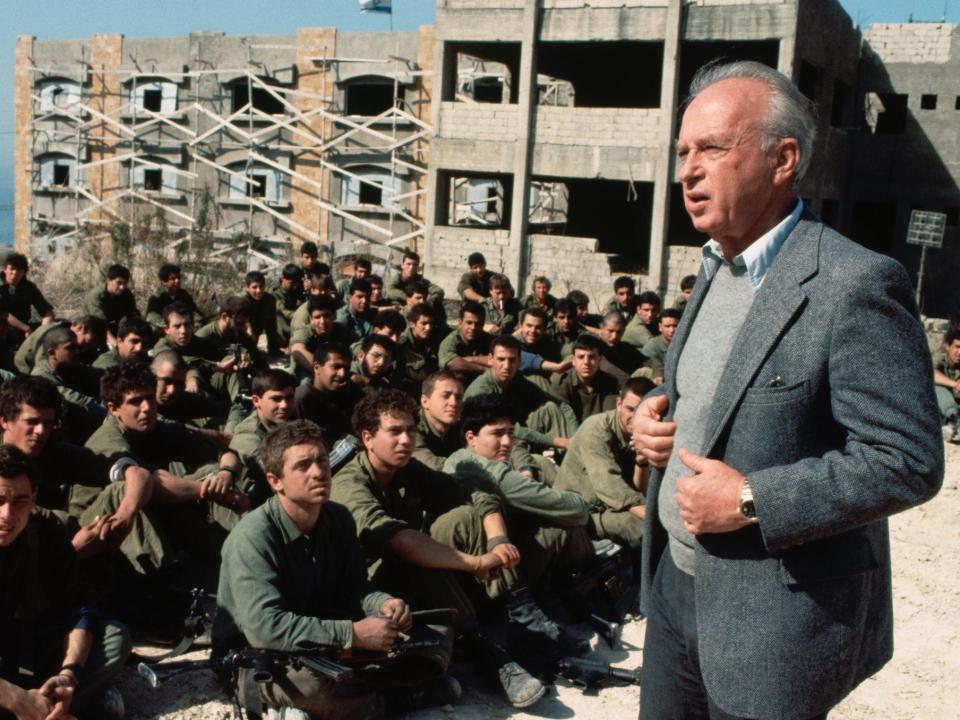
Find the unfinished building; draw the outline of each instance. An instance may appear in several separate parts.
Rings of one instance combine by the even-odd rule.
[[[33,256],[56,251],[64,245],[101,236],[112,223],[133,225],[147,214],[162,214],[174,243],[202,230],[212,235],[220,251],[247,253],[252,267],[282,264],[302,240],[319,241],[331,258],[363,253],[387,261],[391,253],[422,241],[433,41],[431,27],[418,32],[343,33],[323,28],[299,30],[295,37],[228,37],[221,33],[195,33],[183,38],[130,39],[119,35],[95,35],[86,40],[39,42],[30,37],[18,38],[16,70],[16,246]]]

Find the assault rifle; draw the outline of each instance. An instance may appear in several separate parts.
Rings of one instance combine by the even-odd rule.
[[[616,682],[640,685],[640,667],[632,670],[614,667],[609,664],[587,659],[575,658],[566,658],[557,663],[557,675],[583,690],[588,690],[596,688],[610,682]]]

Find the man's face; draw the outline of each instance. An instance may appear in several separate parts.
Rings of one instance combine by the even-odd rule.
[[[360,314],[366,311],[370,301],[370,294],[361,290],[357,290],[349,295],[348,299],[350,306],[351,312],[355,314]]]
[[[98,339],[95,334],[83,324],[75,323],[70,326],[76,337],[78,349],[82,352],[94,348]]]
[[[375,458],[382,467],[393,470],[401,468],[408,464],[415,444],[416,434],[416,427],[414,418],[406,414],[397,415],[385,412],[380,415],[378,428],[373,434],[365,430],[361,432],[361,439],[368,453]]]
[[[689,299],[692,294],[692,289],[694,288],[689,288],[685,289],[682,289],[681,292],[682,297],[686,300],[690,300]]]
[[[520,328],[520,335],[523,342],[528,345],[534,345],[542,339],[546,330],[546,325],[542,319],[528,314],[525,316]]]
[[[659,326],[660,333],[664,340],[665,344],[669,345],[676,331],[678,324],[678,319],[673,317],[664,317],[660,319]]]
[[[294,387],[288,387],[281,390],[268,390],[262,396],[252,395],[252,402],[262,422],[269,427],[276,427],[292,417],[294,405]]]
[[[534,282],[533,293],[537,300],[541,301],[545,300],[548,294],[549,290],[547,284],[541,281],[541,282]]]
[[[373,304],[380,302],[382,298],[382,285],[378,283],[371,283],[370,303]]]
[[[9,285],[16,286],[25,276],[27,272],[8,264],[4,266],[4,276],[5,282]]]
[[[641,397],[631,392],[626,392],[623,398],[617,398],[618,421],[621,431],[629,438],[632,434],[632,426],[633,418],[641,401]]]
[[[316,262],[317,256],[313,254],[309,253],[302,253],[300,257],[302,266],[307,269],[312,269],[314,263]]]
[[[577,319],[582,320],[587,317],[589,307],[588,303],[576,304]]]
[[[75,364],[79,350],[76,341],[71,339],[53,348],[54,367],[67,366],[71,366]]]
[[[329,353],[324,364],[314,363],[314,386],[321,391],[330,392],[335,392],[345,386],[349,380],[349,359],[336,353]]]
[[[334,313],[328,309],[325,308],[321,309],[314,309],[310,315],[310,322],[314,332],[318,336],[323,338],[328,336],[333,332],[334,326]]]
[[[374,326],[373,333],[377,335],[381,335],[389,338],[395,343],[399,341],[400,334],[394,330],[387,326]]]
[[[594,349],[589,350],[581,349],[575,349],[573,353],[573,367],[578,377],[582,380],[588,381],[593,379],[599,370],[600,362],[600,355],[598,351]]]
[[[171,313],[168,317],[165,329],[166,334],[172,343],[181,348],[186,347],[190,342],[194,334],[194,323],[192,317],[180,315],[176,313]]]
[[[124,429],[135,432],[147,432],[153,430],[156,424],[157,416],[157,402],[154,388],[143,388],[124,393],[122,401],[118,407],[108,402],[108,409]]]
[[[432,420],[433,424],[448,429],[459,421],[464,389],[461,384],[454,380],[441,379],[435,383],[431,395],[421,395],[421,406],[428,418]]]
[[[174,295],[181,285],[181,274],[173,273],[165,280],[161,281],[165,293],[170,296]]]
[[[763,153],[760,148],[760,126],[769,104],[769,91],[758,81],[747,79],[728,79],[708,87],[694,99],[684,114],[677,143],[679,166],[678,177],[682,186],[685,207],[695,228],[726,246],[740,250],[744,241],[756,237],[766,229],[757,225],[766,222],[765,215],[775,201],[775,182],[785,182],[784,178],[775,179],[778,149]]]
[[[157,381],[157,387],[155,395],[158,405],[162,407],[171,403],[185,389],[186,369],[175,369],[170,363],[165,363],[153,370]]]
[[[118,353],[121,359],[136,358],[145,358],[147,354],[145,346],[145,339],[140,335],[132,331],[118,341],[117,346]]]
[[[255,281],[247,284],[246,289],[247,293],[253,301],[258,301],[264,297],[265,288],[264,284],[258,281]]]
[[[507,292],[505,288],[501,287],[495,287],[491,286],[490,291],[490,297],[497,305],[501,305],[507,296]]]
[[[613,347],[620,341],[624,332],[624,324],[613,320],[602,323],[600,330],[600,337],[608,346]]]
[[[283,466],[281,478],[268,472],[267,479],[271,487],[276,493],[297,506],[312,508],[321,507],[330,497],[331,480],[328,455],[322,446],[310,443],[305,443],[287,448],[283,454]]]
[[[459,322],[459,332],[461,339],[467,342],[471,342],[477,337],[482,325],[479,316],[469,312],[464,312]]]
[[[491,460],[508,461],[513,441],[514,424],[508,419],[500,419],[492,423],[483,426],[477,434],[467,431],[465,438],[468,448],[480,456]]]
[[[949,363],[952,367],[956,367],[960,366],[960,339],[956,339],[951,344],[946,347],[946,351]]]
[[[12,478],[0,477],[0,548],[9,547],[24,529],[28,523],[33,508],[36,502],[36,492],[32,487],[29,479],[25,474]]]
[[[633,309],[634,302],[634,292],[632,288],[628,287],[621,287],[615,290],[616,299],[621,310],[629,311]]]
[[[519,368],[520,360],[519,354],[516,350],[497,345],[494,349],[491,355],[491,370],[494,378],[498,385],[504,386],[510,382],[516,375]]]
[[[121,277],[117,277],[112,279],[108,279],[106,282],[106,292],[111,295],[118,296],[123,294],[127,288],[129,283],[127,279]]]
[[[30,457],[35,458],[41,454],[54,430],[58,428],[60,424],[56,412],[53,408],[47,408],[39,409],[25,403],[21,407],[20,413],[15,420],[8,421],[0,417],[0,425],[3,429],[3,442],[15,446]]]
[[[401,270],[401,278],[404,280],[408,280],[415,276],[416,274],[418,263],[414,260],[410,258],[406,258],[402,260],[400,268]]]
[[[433,324],[433,319],[428,315],[422,315],[414,322],[410,322],[409,324],[412,336],[418,340],[426,340],[429,338]]]
[[[297,288],[298,284],[300,284],[296,279],[283,277],[281,275],[280,282],[280,287],[283,291],[288,292]]]
[[[392,364],[392,355],[379,345],[372,345],[369,351],[365,352],[361,350],[357,355],[359,361],[365,373],[369,377],[380,377],[388,374]]]
[[[470,271],[474,277],[478,279],[482,277],[486,269],[486,263],[478,263],[470,266]]]
[[[428,296],[421,292],[415,292],[406,298],[406,304],[408,307],[412,307],[415,305],[427,302]]]
[[[637,313],[642,324],[651,325],[656,321],[660,310],[659,306],[649,303],[642,303],[638,306]]]
[[[554,320],[560,332],[567,333],[573,329],[576,322],[576,317],[569,313],[565,313],[557,312],[555,315]]]

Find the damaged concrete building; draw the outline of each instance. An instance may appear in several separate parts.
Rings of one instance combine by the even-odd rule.
[[[634,275],[642,287],[673,295],[682,276],[697,271],[703,237],[694,231],[682,207],[673,148],[683,98],[695,69],[715,58],[758,60],[788,73],[819,108],[819,141],[800,193],[812,209],[843,232],[916,268],[917,252],[903,241],[911,208],[948,212],[946,247],[927,281],[934,312],[956,301],[944,280],[957,270],[956,231],[960,195],[957,184],[957,26],[928,24],[875,26],[863,37],[836,0],[437,0],[436,25],[410,33],[338,33],[332,29],[302,29],[293,37],[230,37],[209,32],[165,40],[94,36],[87,41],[47,42],[21,37],[17,53],[17,245],[31,253],[93,221],[130,220],[123,207],[161,207],[181,233],[194,231],[203,198],[215,205],[214,230],[222,241],[260,239],[254,262],[274,263],[302,239],[315,239],[334,260],[352,254],[372,255],[388,274],[403,248],[420,249],[428,276],[451,294],[471,252],[479,250],[525,294],[529,277],[553,277],[556,295],[576,286],[602,303],[618,274]]]

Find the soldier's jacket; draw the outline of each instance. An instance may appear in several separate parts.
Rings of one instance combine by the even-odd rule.
[[[390,372],[386,375],[373,376],[369,376],[364,368],[358,360],[354,359],[351,363],[350,368],[350,372],[351,376],[360,376],[367,380],[367,384],[355,383],[366,393],[375,392],[379,390],[394,387],[396,380],[395,376],[396,372],[395,366],[391,366]],[[351,347],[351,351],[355,356],[360,347],[358,343],[354,343]]]
[[[181,356],[188,368],[188,375],[200,377],[208,380],[216,370],[216,365],[227,356],[220,353],[220,349],[211,342],[195,334],[186,345],[182,347],[173,342],[168,336],[162,337],[154,346],[152,351],[154,355],[165,350],[175,350]]]
[[[200,393],[181,391],[165,404],[158,407],[159,416],[164,419],[186,424],[196,424],[203,427],[219,427],[227,416],[230,409],[229,404],[226,400],[205,397]]]
[[[128,289],[118,296],[108,293],[105,288],[93,288],[87,295],[84,302],[84,314],[92,315],[110,322],[118,322],[125,317],[135,317],[139,315],[133,293]]]
[[[356,315],[351,312],[348,305],[345,305],[337,311],[335,318],[336,322],[343,326],[350,334],[354,339],[361,339],[372,333],[373,329],[372,319],[376,317],[376,311],[371,312],[369,311],[361,315]]]
[[[588,392],[582,381],[576,373],[575,369],[571,368],[561,375],[554,375],[552,381],[554,394],[563,399],[573,410],[581,424],[586,418],[615,408],[620,386],[615,378],[602,370],[598,371],[593,382],[594,391]]]
[[[412,456],[428,467],[437,471],[441,470],[447,457],[457,451],[461,447],[456,429],[441,435],[429,422],[421,409],[418,417],[416,443]]]
[[[524,442],[536,445],[552,446],[554,439],[523,424],[523,419],[549,401],[557,404],[569,427],[577,429],[578,423],[574,410],[558,397],[549,393],[521,375],[516,375],[506,389],[501,389],[493,377],[492,372],[488,370],[473,381],[466,389],[463,399],[485,394],[505,394],[518,414],[518,422],[515,432],[515,437]]]
[[[408,327],[401,336],[397,346],[398,361],[396,364],[400,381],[419,388],[419,384],[429,375],[439,369],[438,349],[441,341],[433,335],[425,341],[414,338]]]
[[[0,285],[0,301],[9,313],[25,324],[38,321],[48,314],[52,312],[53,308],[36,285],[24,276],[16,287],[5,282]]]
[[[105,370],[118,366],[121,361],[116,347],[107,350],[100,354],[93,363],[92,367]]]
[[[89,596],[78,566],[77,558],[64,526],[49,510],[35,508],[26,526],[8,547],[0,549],[0,664],[0,676],[17,682],[18,671],[40,672],[43,659],[37,656],[38,633],[55,628],[64,628],[64,637],[73,627],[95,632],[97,625],[92,609],[87,603]]]
[[[618,311],[626,322],[630,323],[634,319],[636,311],[635,305],[633,305],[629,311],[625,311],[620,305],[616,297],[611,297],[604,306],[601,314],[601,318],[611,312]]]
[[[639,316],[634,316],[627,324],[623,336],[621,340],[639,350],[640,350],[652,339],[657,335],[645,324],[640,321]]]
[[[189,309],[197,321],[200,321],[200,315],[192,295],[182,288],[178,288],[171,299],[162,286],[148,299],[146,311],[146,320],[156,328],[163,328],[164,324],[162,312],[167,306],[177,302],[185,304]]]
[[[565,359],[573,353],[573,343],[579,338],[581,334],[588,332],[583,325],[577,322],[570,331],[565,333],[560,331],[558,327],[553,323],[548,327],[547,336],[555,343],[561,347],[560,354],[561,359]]]
[[[319,390],[311,384],[300,384],[295,393],[295,400],[297,407],[297,417],[315,422],[320,426],[327,449],[332,449],[337,441],[352,433],[352,411],[357,402],[361,399],[363,391],[358,385],[349,382],[334,394]]]
[[[933,365],[934,369],[939,371],[946,375],[949,379],[955,381],[960,380],[960,366],[951,367],[948,356],[945,350],[941,350],[933,354]]]
[[[73,405],[97,417],[103,417],[104,409],[99,399],[100,393],[99,383],[103,372],[94,368],[78,364],[68,367],[62,367],[55,373],[46,361],[36,363],[31,374],[48,379],[56,385],[61,396],[66,403]]]
[[[37,356],[43,352],[43,339],[50,330],[61,327],[70,329],[70,322],[66,320],[55,320],[39,327],[28,335],[18,349],[14,357],[14,364],[17,370],[24,374],[30,374],[36,363]]]
[[[37,504],[46,509],[64,511],[78,519],[84,510],[109,482],[109,464],[85,447],[58,440],[51,440],[33,462],[39,476]]]
[[[265,292],[260,300],[254,300],[249,294],[245,294],[245,298],[248,302],[250,310],[249,323],[253,338],[253,345],[257,346],[257,341],[262,334],[266,334],[268,353],[277,354],[281,345],[278,333],[276,299],[272,294]]]
[[[164,469],[175,475],[184,476],[204,465],[218,460],[219,452],[217,446],[207,439],[177,423],[159,420],[154,430],[140,433],[124,429],[112,415],[108,415],[99,428],[86,442],[86,447],[96,454],[107,459],[112,467],[121,458],[128,457],[136,461],[138,465],[152,472],[158,469]]]
[[[291,347],[295,344],[302,343],[310,354],[315,354],[316,348],[320,343],[333,341],[341,343],[349,347],[357,340],[348,329],[338,322],[334,322],[333,327],[333,331],[329,337],[322,338],[315,333],[313,326],[308,323],[304,326],[294,329],[290,341]]]
[[[325,502],[316,524],[307,535],[303,534],[274,495],[260,507],[243,517],[224,541],[218,591],[218,611],[213,630],[214,642],[225,647],[249,646],[280,651],[293,651],[303,641],[340,648],[350,648],[353,644],[353,621],[378,614],[381,605],[392,597],[379,591],[369,582],[356,537],[356,528],[348,510],[335,502]]]
[[[673,308],[679,310],[683,312],[687,304],[688,300],[683,294],[684,293],[679,293],[675,298],[673,305]]]
[[[386,490],[381,490],[365,451],[361,452],[334,476],[331,499],[346,506],[352,514],[357,528],[357,533],[368,566],[391,552],[389,542],[396,533],[404,529],[421,530],[426,512],[439,516],[459,506],[472,504],[482,517],[501,510],[500,505],[495,496],[477,489],[468,489],[448,475],[432,470],[414,458],[406,466],[398,470]]]
[[[602,354],[601,369],[609,373],[622,384],[633,372],[644,365],[646,359],[642,352],[626,342],[621,341],[612,347],[604,343],[601,349]]]
[[[291,291],[285,291],[278,285],[274,287],[271,293],[275,299],[276,309],[278,317],[282,317],[286,320],[288,324],[292,324],[293,316],[295,312],[301,305],[305,303],[306,298],[302,288],[295,286]]]
[[[668,347],[662,335],[658,335],[645,344],[642,351],[647,360],[646,366],[651,368],[656,376],[660,376],[663,374],[664,362]]]
[[[390,301],[402,306],[406,303],[405,288],[408,282],[419,281],[427,282],[428,287],[428,302],[435,305],[444,299],[444,292],[442,288],[419,274],[407,281],[402,280],[398,273],[389,283],[384,284],[383,296]]]
[[[461,299],[464,299],[464,292],[468,287],[480,295],[485,298],[489,297],[489,283],[494,273],[489,270],[484,270],[479,279],[471,272],[464,273],[461,277],[457,287],[457,292]]]
[[[539,481],[515,471],[509,462],[486,459],[465,447],[453,453],[443,464],[443,472],[453,476],[460,482],[465,482],[467,489],[477,487],[491,494],[498,495],[507,513],[532,515],[553,525],[574,527],[586,525],[592,505],[577,493],[556,490]]]
[[[478,331],[473,341],[467,342],[462,339],[457,329],[448,334],[441,342],[438,349],[438,363],[441,368],[446,368],[450,361],[458,357],[487,356],[489,353],[492,336],[482,331]]]
[[[548,321],[553,319],[557,298],[548,293],[545,299],[545,305],[543,306],[539,305],[535,296],[531,293],[524,298],[522,302],[523,309],[534,308],[538,308],[544,311],[548,318]]]
[[[497,326],[498,330],[498,334],[509,334],[513,333],[517,326],[519,320],[519,316],[523,309],[519,301],[514,298],[510,298],[504,301],[502,309],[494,302],[492,298],[488,298],[482,303],[485,310],[485,324],[493,324]]]
[[[613,511],[624,511],[631,507],[644,504],[644,496],[632,485],[635,463],[635,452],[629,447],[630,437],[620,430],[617,409],[587,418],[572,440],[571,447],[567,452],[554,485],[555,489],[576,491],[591,504],[599,502]]]
[[[222,360],[233,353],[237,341],[246,352],[256,367],[266,367],[266,362],[253,339],[248,334],[229,332],[226,336],[221,332],[218,320],[213,320],[197,330],[194,337],[207,342],[212,349],[213,355],[210,359]]]
[[[257,451],[261,442],[269,431],[260,418],[256,409],[235,427],[229,448],[237,453],[241,461],[242,471],[235,486],[250,497],[252,507],[257,507],[265,502],[273,493],[266,480],[266,474]]]

